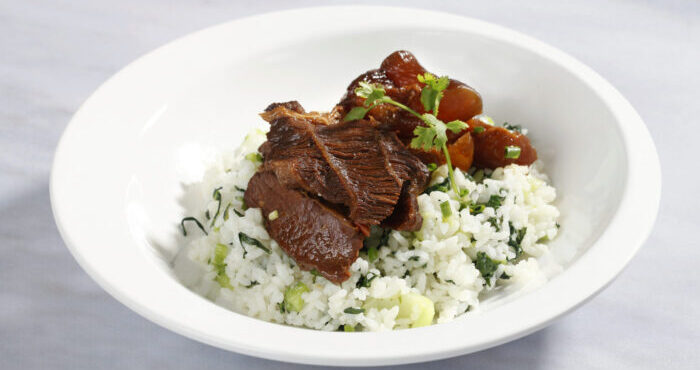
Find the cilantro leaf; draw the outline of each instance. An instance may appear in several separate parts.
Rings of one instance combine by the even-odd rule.
[[[373,92],[378,91],[385,92],[384,88],[380,85],[376,84],[372,84],[362,81],[358,83],[360,84],[358,85],[360,86],[355,89],[355,94],[360,97],[364,98],[368,98]]]
[[[437,115],[439,103],[443,96],[443,90],[445,90],[449,84],[449,80],[447,76],[437,77],[429,73],[425,73],[417,76],[419,82],[427,84],[422,90],[420,99],[425,111],[429,112],[433,111]]]
[[[411,140],[410,146],[415,149],[422,149],[428,151],[432,149],[436,134],[434,130],[430,127],[423,126],[419,126],[414,129],[414,133],[415,137]]]
[[[434,138],[433,143],[434,147],[441,147],[447,143],[447,136],[446,134],[447,126],[435,116],[428,113],[422,115],[424,122],[428,124],[429,126],[434,132],[435,140]]]
[[[467,128],[468,126],[466,123],[460,120],[455,120],[446,124],[447,128],[448,129],[454,133],[458,133],[463,130]]]
[[[369,110],[369,108],[362,107],[358,106],[359,107],[355,107],[348,112],[344,117],[344,121],[351,121],[356,120],[363,119],[366,114]]]

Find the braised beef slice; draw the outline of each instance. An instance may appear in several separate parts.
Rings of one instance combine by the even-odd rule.
[[[389,160],[392,169],[403,182],[402,191],[398,202],[391,215],[382,222],[383,226],[398,230],[407,231],[414,231],[419,229],[422,225],[422,218],[419,212],[417,201],[417,196],[423,192],[429,181],[429,172],[425,164],[417,157],[413,155],[399,140],[395,133],[391,132],[384,132],[383,135],[382,147]]]
[[[277,105],[271,110],[263,114],[263,118],[270,120],[271,127],[267,143],[263,145],[264,169],[273,172],[286,187],[303,190],[330,203],[341,204],[348,208],[347,216],[357,224],[376,225],[393,213],[401,195],[404,182],[409,181],[413,184],[406,193],[420,193],[427,182],[427,168],[400,143],[396,136],[379,130],[367,121],[346,122],[327,125],[321,120],[289,109],[283,105]]]
[[[247,205],[261,209],[267,231],[286,253],[304,270],[316,269],[320,274],[332,282],[339,283],[348,279],[350,275],[349,268],[356,259],[361,248],[364,237],[352,223],[341,214],[323,204],[320,200],[312,198],[300,191],[286,188],[271,171],[263,171],[255,174],[249,182],[244,198]],[[278,217],[271,221],[266,215],[277,210]]]

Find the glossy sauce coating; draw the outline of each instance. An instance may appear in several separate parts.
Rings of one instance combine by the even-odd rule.
[[[517,132],[510,131],[502,127],[492,126],[484,123],[477,119],[473,119],[468,122],[470,131],[474,142],[474,156],[473,165],[479,168],[495,168],[504,166],[513,163],[521,165],[529,165],[537,159],[537,154],[528,137]],[[519,158],[505,158],[506,146],[518,146],[521,150]],[[483,131],[479,133],[473,130],[477,127],[481,127]]]
[[[504,128],[487,125],[473,117],[482,113],[483,107],[481,96],[472,88],[458,80],[450,79],[450,83],[443,93],[438,112],[438,118],[444,122],[461,120],[470,124],[469,129],[456,134],[448,131],[448,149],[453,165],[465,171],[474,166],[481,168],[494,168],[513,163],[528,165],[537,160],[537,154],[527,137],[519,133],[510,131]],[[380,84],[385,88],[387,95],[421,114],[425,112],[420,101],[420,94],[424,85],[417,80],[417,75],[428,72],[417,60],[413,54],[407,51],[395,51],[382,62],[381,67],[361,75],[351,83],[340,105],[346,112],[356,106],[361,106],[364,100],[354,95],[354,89],[359,86],[359,81]],[[404,144],[408,146],[413,138],[415,127],[425,124],[409,113],[395,106],[384,104],[371,109],[367,117],[393,130]],[[425,163],[445,164],[445,158],[442,152],[437,150],[426,151],[411,149]],[[518,159],[505,158],[505,147],[510,145],[521,147],[521,153]],[[474,127],[482,127],[484,132],[477,134],[473,132]]]

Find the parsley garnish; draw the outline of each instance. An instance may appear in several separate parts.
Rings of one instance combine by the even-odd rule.
[[[449,178],[445,178],[441,183],[438,183],[433,185],[426,188],[424,192],[425,194],[429,194],[433,191],[440,191],[445,192],[449,191],[450,187],[450,185]]]
[[[524,228],[516,230],[511,222],[509,222],[510,236],[509,240],[507,244],[513,248],[515,252],[517,259],[523,252],[521,244],[527,231],[527,228]]]
[[[497,195],[491,195],[489,199],[485,204],[486,207],[490,207],[496,209],[501,206],[502,202],[505,198],[505,197]]]
[[[484,252],[478,251],[475,263],[475,267],[479,270],[482,276],[486,281],[489,286],[490,284],[490,280],[498,268],[499,262],[492,259]]]
[[[457,133],[467,128],[467,123],[457,120],[446,123],[437,118],[440,101],[443,95],[443,91],[448,87],[449,83],[447,76],[437,77],[429,73],[416,76],[418,81],[425,84],[421,92],[421,102],[426,112],[433,112],[421,114],[401,103],[397,102],[390,97],[385,95],[385,89],[380,85],[360,82],[359,87],[355,89],[355,94],[365,99],[363,106],[353,108],[345,117],[345,122],[364,118],[367,112],[379,104],[390,104],[398,107],[408,112],[424,122],[426,126],[417,126],[414,131],[414,137],[409,145],[413,148],[428,151],[435,149],[442,150],[447,163],[450,182],[454,191],[459,195],[459,189],[456,183],[449,153],[447,149],[447,130]]]

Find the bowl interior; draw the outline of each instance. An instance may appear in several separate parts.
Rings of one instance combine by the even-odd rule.
[[[621,111],[643,128],[634,111],[603,80],[562,53],[519,34],[480,21],[417,10],[351,7],[313,9],[271,14],[228,23],[182,38],[134,62],[102,86],[75,115],[57,150],[52,177],[52,201],[60,231],[77,260],[112,295],[146,317],[173,330],[214,345],[265,357],[312,363],[381,364],[425,360],[478,350],[533,331],[591,296],[615,276],[634,253],[643,235],[606,256],[594,248],[609,248],[620,238],[604,237],[627,196],[631,168]],[[189,291],[177,281],[170,263],[180,243],[178,224],[189,204],[183,186],[201,178],[206,160],[219,151],[236,147],[250,129],[267,125],[256,115],[271,102],[298,100],[309,110],[327,110],[340,99],[348,83],[359,74],[378,65],[385,56],[397,49],[411,50],[428,70],[460,79],[477,89],[484,99],[485,112],[500,121],[525,126],[558,193],[557,204],[562,214],[560,235],[550,244],[555,256],[567,269],[538,290],[487,312],[447,324],[389,333],[324,333],[261,322],[226,310]],[[642,137],[645,153],[654,156],[648,137]],[[650,228],[654,216],[644,216],[643,224]],[[597,269],[606,270],[598,276],[591,273]],[[620,110],[610,102],[625,106]]]
[[[429,70],[465,81],[482,93],[486,113],[500,123],[505,121],[525,126],[558,192],[562,228],[559,237],[550,244],[552,250],[564,265],[586,250],[602,233],[618,206],[626,176],[624,147],[614,116],[601,98],[566,69],[528,50],[470,33],[409,28],[385,30],[379,40],[374,32],[317,36],[245,56],[235,53],[217,54],[216,63],[194,61],[175,73],[187,76],[180,87],[161,103],[152,107],[153,113],[130,148],[135,157],[131,186],[126,195],[130,205],[125,215],[135,235],[139,235],[139,247],[154,252],[146,255],[168,262],[178,247],[177,224],[189,204],[181,184],[200,179],[205,163],[215,152],[236,147],[251,128],[268,126],[257,114],[272,102],[299,100],[308,110],[329,110],[341,97],[350,81],[362,72],[376,67],[387,54],[398,49],[412,50]],[[159,263],[161,268],[169,271],[169,263]],[[198,56],[204,61],[212,56],[207,54]]]

